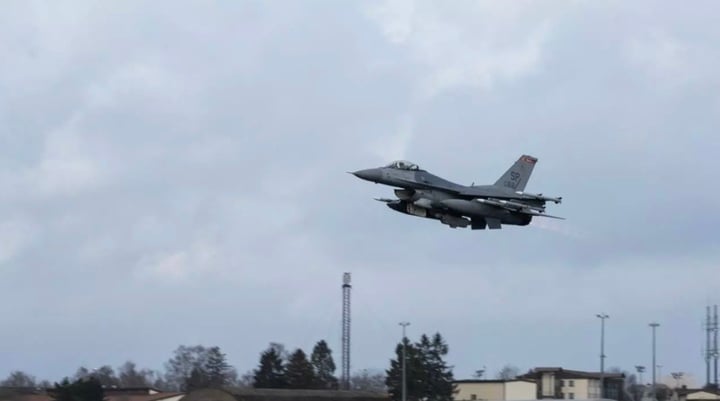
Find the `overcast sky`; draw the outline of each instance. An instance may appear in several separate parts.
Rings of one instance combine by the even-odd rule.
[[[74,373],[79,366],[119,365],[130,358],[142,367],[160,368],[179,344],[219,345],[241,373],[256,367],[259,354],[272,341],[309,350],[318,339],[328,339],[340,366],[341,273],[352,272],[352,369],[386,369],[402,333],[398,321],[409,320],[408,336],[439,331],[448,341],[456,378],[467,378],[484,366],[492,375],[508,362],[525,370],[539,365],[599,370],[600,312],[607,313],[606,366],[651,366],[651,321],[658,320],[658,360],[664,374],[684,370],[704,382],[702,321],[707,303],[719,303],[720,255],[717,172],[720,167],[720,29],[717,2],[587,1],[546,2],[416,1],[63,2],[17,0],[0,6],[0,377],[18,369],[52,381]],[[405,158],[456,183],[492,183],[523,153],[540,158],[527,190],[565,198],[561,205],[549,204],[549,212],[568,220],[536,220],[530,226],[491,231],[453,230],[437,222],[395,213],[372,198],[392,196],[391,188],[365,182],[345,173]]]

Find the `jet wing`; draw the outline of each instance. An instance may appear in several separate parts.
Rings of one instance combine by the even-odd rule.
[[[545,209],[544,207],[530,204],[525,204],[521,202],[510,201],[499,199],[489,198],[491,199],[475,199],[476,202],[504,209],[512,212],[535,216],[539,216],[560,219],[565,219],[557,216],[548,215],[544,213]]]
[[[450,192],[454,192],[461,196],[477,198],[491,198],[511,200],[534,201],[545,202],[550,201],[557,204],[562,203],[562,197],[553,197],[545,196],[542,194],[535,194],[519,191],[510,191],[504,188],[500,188],[493,186],[484,185],[482,186],[475,186],[465,187],[457,191],[447,191]]]

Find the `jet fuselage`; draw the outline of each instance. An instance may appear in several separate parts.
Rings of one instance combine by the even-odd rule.
[[[497,229],[503,224],[524,226],[530,223],[533,216],[555,217],[544,215],[544,205],[547,200],[560,204],[561,198],[552,198],[523,192],[537,159],[523,154],[493,185],[474,185],[466,186],[455,183],[421,169],[415,164],[405,161],[396,161],[387,166],[360,170],[351,173],[364,180],[395,187],[396,200],[383,199],[392,210],[415,216],[437,219],[453,228],[471,226],[472,229],[483,229],[487,226],[492,229]]]

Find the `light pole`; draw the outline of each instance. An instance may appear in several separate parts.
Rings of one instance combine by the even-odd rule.
[[[682,372],[672,372],[671,374],[674,379],[675,379],[676,385],[676,389],[680,387],[680,381],[684,375],[684,373]]]
[[[406,390],[407,392],[406,383],[406,327],[411,324],[408,322],[400,322],[399,325],[402,326],[402,330],[403,334],[402,339],[402,401],[406,401]]]
[[[640,389],[645,389],[645,384],[643,380],[643,375],[642,375],[645,369],[645,366],[640,365],[636,365],[635,367],[638,373],[639,377],[638,383],[636,384],[635,388],[636,400],[639,400],[641,395],[640,393]]]
[[[600,362],[601,366],[600,368],[601,372],[600,385],[600,398],[604,398],[605,393],[604,378],[604,361],[605,357],[604,350],[604,335],[605,319],[609,318],[608,314],[603,313],[601,314],[597,314],[596,316],[601,319],[601,343]]]
[[[656,329],[660,324],[656,322],[653,322],[648,325],[652,328],[652,384],[653,392],[655,391],[656,383],[656,370],[657,366],[656,361]]]
[[[644,385],[642,373],[644,372],[645,368],[645,366],[640,365],[636,365],[635,367],[639,375],[639,379],[638,382],[640,385]]]

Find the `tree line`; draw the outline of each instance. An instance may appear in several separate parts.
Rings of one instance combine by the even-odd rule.
[[[242,375],[227,361],[227,357],[218,346],[182,345],[175,349],[172,356],[164,365],[164,372],[148,369],[139,369],[133,361],[127,361],[117,369],[107,365],[92,370],[81,366],[73,375],[51,384],[48,380],[39,381],[32,375],[19,371],[11,372],[7,378],[0,382],[0,387],[44,388],[58,401],[77,400],[95,401],[103,399],[104,390],[109,388],[150,387],[163,391],[173,391],[186,392],[201,388],[240,387],[298,389],[340,389],[340,379],[335,375],[336,367],[332,352],[325,340],[319,340],[309,352],[298,348],[289,353],[282,344],[272,343],[260,354],[256,368]],[[453,379],[452,367],[448,366],[444,359],[448,352],[448,345],[438,332],[431,336],[423,334],[417,342],[411,343],[406,337],[395,346],[395,357],[391,358],[388,369],[379,371],[365,370],[354,373],[349,379],[349,388],[354,390],[389,393],[394,400],[401,400],[402,349],[404,345],[406,358],[407,400],[448,401],[452,399]]]

